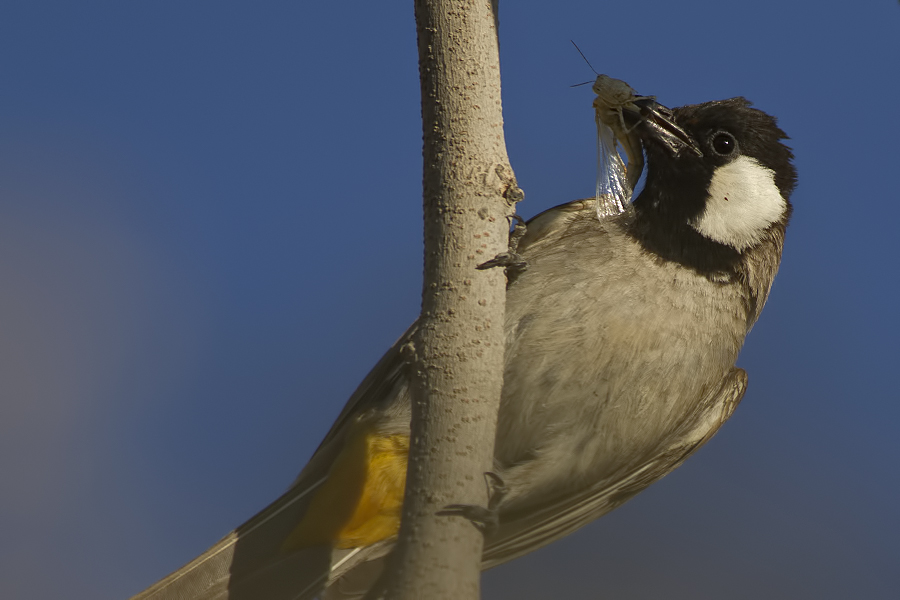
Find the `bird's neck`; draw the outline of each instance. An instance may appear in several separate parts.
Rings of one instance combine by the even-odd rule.
[[[628,229],[628,233],[648,252],[668,261],[676,262],[701,274],[718,280],[731,279],[741,270],[742,254],[733,247],[710,240],[690,226],[692,199],[681,196],[674,198],[664,197],[650,179],[642,192],[634,202],[635,216]]]

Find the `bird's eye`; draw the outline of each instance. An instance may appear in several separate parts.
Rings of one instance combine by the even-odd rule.
[[[711,139],[711,144],[713,151],[722,156],[729,156],[733,154],[737,151],[737,140],[728,132],[721,131],[714,134]]]

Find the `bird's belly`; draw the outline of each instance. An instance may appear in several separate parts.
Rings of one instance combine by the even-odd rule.
[[[659,454],[705,396],[713,392],[735,363],[745,330],[738,310],[723,310],[722,299],[708,294],[648,294],[617,298],[607,290],[596,301],[564,302],[570,310],[556,310],[554,319],[545,316],[554,312],[550,306],[532,305],[543,317],[529,321],[527,314],[511,316],[521,325],[509,341],[503,400],[499,417],[496,454],[497,466],[510,490],[510,502],[527,502],[532,492],[563,493],[606,479],[614,479]]]

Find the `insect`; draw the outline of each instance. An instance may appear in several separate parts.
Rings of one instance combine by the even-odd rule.
[[[637,184],[644,165],[643,152],[638,137],[630,135],[635,125],[629,128],[625,123],[622,111],[625,107],[636,112],[640,110],[634,101],[652,101],[656,98],[652,96],[639,96],[626,82],[599,73],[591,89],[598,95],[593,102],[599,137],[603,137],[602,125],[610,128],[613,137],[612,144],[614,149],[616,142],[623,147],[628,160],[627,171],[628,196]]]
[[[631,134],[634,128],[626,125],[622,110],[627,108],[633,112],[639,112],[638,101],[649,102],[656,101],[654,96],[640,96],[626,82],[598,73],[573,41],[576,49],[597,76],[591,88],[597,96],[593,102],[598,139],[598,172],[597,191],[598,213],[601,217],[624,212],[643,169],[644,161],[640,140]],[[623,148],[628,161],[627,169],[623,164],[616,147],[618,143]]]

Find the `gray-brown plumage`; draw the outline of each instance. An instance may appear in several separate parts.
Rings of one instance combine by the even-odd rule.
[[[630,211],[599,221],[594,200],[582,200],[556,207],[532,219],[518,249],[528,268],[512,279],[507,292],[506,364],[496,443],[495,470],[507,489],[497,508],[498,526],[486,534],[484,568],[505,562],[555,540],[612,510],[679,465],[729,418],[746,390],[747,374],[734,366],[745,337],[763,308],[779,264],[795,178],[791,154],[774,119],[740,98],[679,108],[672,113],[649,99],[624,115],[647,155],[647,183]],[[409,434],[409,398],[400,347],[406,342],[412,327],[368,374],[293,487],[285,495],[196,560],[135,598],[160,600],[231,599],[359,598],[377,577],[392,540],[353,550],[320,546],[285,552],[284,539],[302,518],[312,496],[327,477],[354,424],[369,423],[383,434]]]

